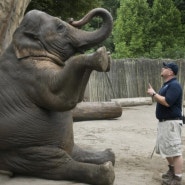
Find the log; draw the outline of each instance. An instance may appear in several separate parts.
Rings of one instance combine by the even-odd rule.
[[[77,105],[73,110],[73,121],[75,122],[79,121],[94,120],[112,119],[120,117],[122,114],[122,108],[118,103],[114,102],[82,102],[78,104]]]
[[[138,97],[136,98],[125,98],[115,99],[111,99],[111,102],[115,102],[119,103],[121,107],[135,106],[142,105],[152,105],[153,101],[152,103],[152,98],[150,97]]]

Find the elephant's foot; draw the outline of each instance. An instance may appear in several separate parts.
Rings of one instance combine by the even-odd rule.
[[[113,149],[107,149],[103,152],[105,157],[103,158],[108,159],[110,160],[108,161],[111,161],[114,166],[115,164],[115,155],[113,151],[111,150]]]
[[[105,72],[110,70],[110,57],[107,52],[105,47],[102,47],[100,48],[93,54],[94,58],[95,70],[99,71],[100,72]]]
[[[113,185],[113,184],[115,177],[114,169],[112,165],[112,162],[109,161],[107,162],[102,165],[100,165],[100,169],[99,178],[96,179],[97,181],[96,185]]]
[[[14,176],[13,172],[9,169],[4,161],[6,161],[5,157],[3,156],[6,156],[6,152],[2,152],[1,150],[0,155],[0,175],[1,175],[5,176],[10,177]]]
[[[90,157],[89,158],[88,162],[91,163],[98,164],[102,164],[108,161],[111,161],[114,166],[115,162],[115,155],[113,151],[111,150],[113,149],[108,149],[104,150],[105,151],[95,153],[95,155]]]
[[[73,165],[70,170],[69,168],[68,171],[70,172],[70,176],[69,178],[76,181],[93,185],[113,185],[113,184],[115,177],[114,169],[111,161],[106,162],[106,163],[99,165],[84,163],[77,163],[79,162],[73,163]],[[75,180],[74,178],[75,176]]]
[[[11,177],[13,176],[13,173],[10,171],[4,170],[0,170],[0,175],[5,175]]]
[[[113,151],[111,150],[113,149],[107,149],[103,151],[99,151],[85,150],[76,145],[75,145],[73,149],[73,151],[71,155],[73,159],[80,162],[96,164],[103,164],[108,161],[111,161],[114,166],[115,163],[115,155]]]

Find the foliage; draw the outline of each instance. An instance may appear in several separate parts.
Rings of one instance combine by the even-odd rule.
[[[179,11],[175,6],[172,0],[167,0],[163,1],[159,0],[155,0],[152,9],[152,25],[150,28],[151,45],[150,49],[151,53],[151,57],[153,58],[152,52],[153,48],[155,50],[157,46],[157,43],[161,43],[160,47],[162,47],[162,54],[160,51],[159,56],[164,57],[168,57],[169,52],[167,51],[172,51],[175,46],[180,44],[181,40],[181,34],[182,30],[181,23],[181,15]]]
[[[113,31],[115,47],[115,51],[113,56],[116,58],[123,58],[127,57],[132,58],[144,57],[155,58],[180,58],[184,57],[184,44],[183,33],[184,27],[181,21],[181,13],[176,7],[172,0],[167,0],[163,1],[159,0],[150,1],[142,0],[137,0],[133,1],[129,0],[120,0],[121,5],[117,12],[117,18],[115,22],[115,26]]]
[[[108,10],[111,14],[112,15],[114,20],[116,20],[116,12],[118,8],[120,5],[120,0],[102,0],[102,2],[101,7],[102,7]],[[115,50],[113,40],[113,34],[112,34],[103,42],[103,46],[104,44],[109,52],[110,51],[111,53]]]
[[[101,6],[109,11],[113,17],[114,21],[116,18],[116,12],[118,8],[120,5],[120,0],[102,0],[102,2]]]
[[[136,1],[128,0],[120,0],[120,7],[117,12],[117,19],[116,19],[114,28],[113,33],[115,46],[115,50],[114,57],[118,58],[127,57],[138,57],[142,56],[142,55],[145,50],[145,35],[147,34],[148,30],[147,31],[147,26],[150,22],[150,12],[146,0],[134,0]]]
[[[82,0],[70,0],[66,1],[60,0],[42,0],[36,1],[38,0],[32,0],[28,7],[26,11],[32,10],[33,9],[37,9],[45,12],[54,16],[60,17],[64,20],[66,20],[68,18],[72,17],[76,20],[80,19],[81,18],[90,10],[101,5],[101,0],[86,1]]]
[[[173,0],[174,4],[179,11],[181,12],[181,16],[182,24],[185,24],[185,1],[183,0]],[[150,7],[152,7],[155,0],[147,0],[147,2],[148,2]]]
[[[149,7],[152,7],[153,5],[153,1],[155,0],[147,0],[147,2],[149,5]]]
[[[185,24],[185,1],[183,0],[174,0],[174,3],[177,8],[181,13],[181,18],[182,24]]]

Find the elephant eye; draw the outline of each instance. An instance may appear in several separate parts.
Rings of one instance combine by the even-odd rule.
[[[64,25],[63,24],[59,24],[57,27],[58,32],[59,31],[62,31],[64,29]]]

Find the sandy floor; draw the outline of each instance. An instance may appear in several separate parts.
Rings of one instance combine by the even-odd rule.
[[[123,108],[123,112],[122,117],[114,120],[90,121],[78,122],[74,124],[75,141],[82,147],[90,147],[99,150],[103,150],[106,148],[112,148],[116,155],[116,160],[115,171],[116,177],[114,185],[160,185],[161,181],[160,176],[162,172],[166,171],[167,167],[166,161],[159,156],[154,153],[153,157],[151,157],[155,143],[157,121],[154,114],[155,110],[155,104],[151,105],[131,107]],[[80,185],[80,183],[76,183],[63,181],[52,181],[34,178],[20,177],[10,178],[6,176],[0,175],[0,185],[26,185],[30,184],[37,185],[67,185],[76,184]],[[185,126],[183,129],[183,142],[185,145]],[[183,184],[185,184],[185,172],[184,177]],[[185,151],[183,155],[185,159]]]

